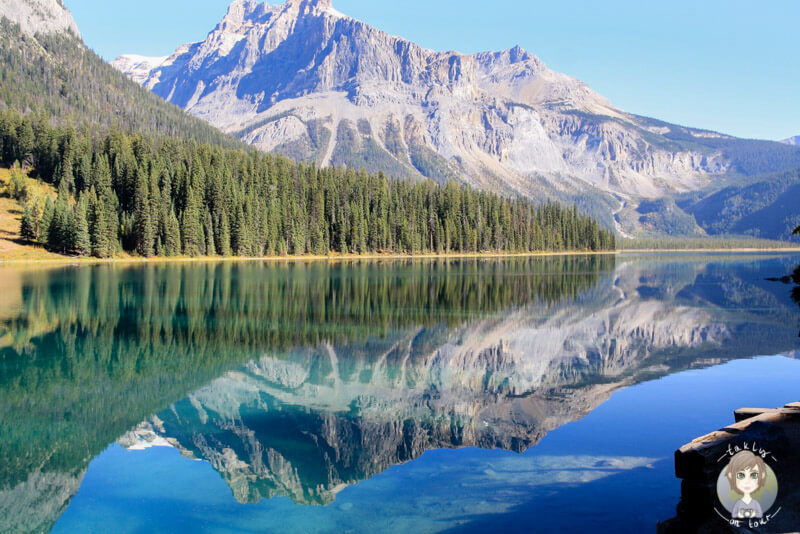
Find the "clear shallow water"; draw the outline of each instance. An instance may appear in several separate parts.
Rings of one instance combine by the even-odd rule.
[[[4,467],[0,481],[0,520],[4,530],[71,532],[320,532],[542,530],[654,531],[657,522],[673,516],[681,487],[673,476],[672,453],[687,440],[732,422],[732,410],[742,406],[776,406],[797,400],[800,363],[795,358],[800,311],[791,298],[792,286],[764,280],[787,274],[800,263],[800,255],[564,258],[479,262],[323,265],[223,264],[114,268],[105,266],[37,272],[8,270],[2,274],[5,303],[1,324],[0,447]]]

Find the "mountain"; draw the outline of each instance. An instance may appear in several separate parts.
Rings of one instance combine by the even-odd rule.
[[[785,144],[797,146],[800,145],[800,136],[795,136],[789,138],[782,141],[781,142]]]
[[[0,106],[2,110],[9,108],[21,113],[44,113],[57,125],[87,126],[93,132],[114,127],[133,133],[187,139],[230,147],[245,147],[242,143],[147,91],[125,77],[85,46],[72,16],[59,0],[0,0]]]
[[[122,56],[112,63],[156,94],[261,149],[278,152],[321,165],[352,165],[412,179],[459,180],[493,191],[575,201],[614,225],[613,215],[625,206],[636,208],[639,201],[714,186],[730,176],[746,176],[800,167],[800,150],[779,143],[741,140],[714,132],[682,127],[626,113],[578,80],[551,70],[534,55],[520,48],[469,55],[452,52],[435,52],[371,27],[336,11],[329,0],[289,0],[278,6],[244,0],[236,0],[218,26],[202,41],[181,46],[168,59]],[[632,233],[642,227],[635,216],[629,220]]]
[[[687,203],[678,198],[677,206],[683,206],[683,210],[692,217],[711,235],[748,235],[756,237],[791,239],[793,229],[800,225],[800,215],[797,208],[800,203],[800,169],[759,178],[745,184],[731,185],[698,200],[690,198]]]
[[[58,253],[110,257],[122,251],[148,256],[324,254],[338,253],[515,250],[614,250],[614,236],[593,220],[556,204],[534,206],[532,202],[458,187],[441,187],[429,181],[395,182],[377,172],[367,175],[341,168],[331,171],[261,153],[147,91],[104,62],[68,31],[24,33],[19,25],[4,17],[0,29],[0,166],[11,167],[16,163],[59,191],[51,219],[45,198],[19,196],[20,206],[2,210],[15,231],[7,236],[27,246],[41,244]],[[140,58],[136,64],[147,68],[148,60]]]

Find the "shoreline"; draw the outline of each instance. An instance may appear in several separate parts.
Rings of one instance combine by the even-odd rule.
[[[800,246],[793,246],[791,247],[779,247],[757,248],[748,247],[732,248],[678,248],[656,249],[624,249],[615,251],[617,254],[636,253],[679,253],[683,252],[690,253],[724,253],[728,252],[735,253],[757,253],[762,252],[766,253],[779,252],[800,252]]]
[[[203,256],[199,257],[156,257],[152,258],[132,257],[103,258],[81,257],[46,258],[32,259],[8,259],[0,258],[0,266],[29,264],[38,265],[56,265],[67,264],[76,265],[121,264],[196,263],[227,262],[334,262],[338,261],[419,260],[482,259],[524,258],[541,257],[609,255],[618,256],[632,254],[664,254],[687,253],[695,254],[702,253],[708,254],[785,253],[800,253],[800,247],[792,247],[780,248],[773,248],[702,248],[680,249],[638,249],[607,251],[579,251],[508,253],[491,252],[483,253],[439,253],[417,254],[382,254],[378,253],[364,254],[293,255],[281,256],[245,257],[234,256],[224,257]]]

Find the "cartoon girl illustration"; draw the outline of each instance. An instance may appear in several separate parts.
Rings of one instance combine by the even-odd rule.
[[[742,496],[734,505],[732,512],[733,519],[763,518],[763,514],[760,502],[752,496],[766,484],[767,469],[763,459],[749,451],[742,451],[732,457],[725,473],[732,491]]]

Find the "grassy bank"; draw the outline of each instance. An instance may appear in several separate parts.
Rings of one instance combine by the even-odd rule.
[[[64,256],[49,252],[45,248],[27,243],[21,240],[19,234],[22,210],[17,200],[10,197],[11,169],[0,168],[0,261],[28,261],[51,260],[65,260]],[[48,196],[55,198],[55,192],[53,188],[38,180],[26,178],[26,186],[30,195],[44,198]]]

